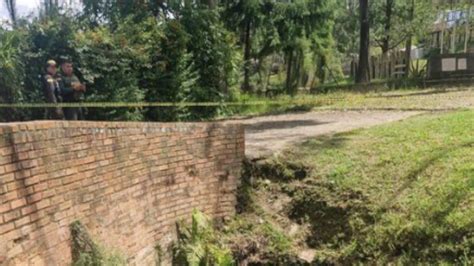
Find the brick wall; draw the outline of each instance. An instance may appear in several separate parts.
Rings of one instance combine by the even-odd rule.
[[[215,219],[233,215],[236,201],[235,192],[239,181],[241,164],[244,154],[244,131],[242,126],[211,123],[177,124],[148,123],[68,122],[41,122],[0,124],[0,265],[68,265],[71,261],[69,224],[78,219],[84,224],[94,239],[106,248],[120,251],[132,265],[149,265],[154,263],[156,245],[167,246],[174,237],[175,222],[180,219],[188,219],[193,209],[200,209]]]

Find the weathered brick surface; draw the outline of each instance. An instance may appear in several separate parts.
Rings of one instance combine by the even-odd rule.
[[[242,126],[213,123],[175,124],[151,123],[70,122],[41,121],[24,123],[0,124],[0,265],[68,265],[71,260],[69,224],[78,219],[87,227],[93,237],[107,248],[118,250],[128,258],[130,264],[145,265],[153,263],[157,243],[164,248],[174,237],[175,222],[179,219],[188,219],[193,209],[199,209],[216,218],[222,218],[233,214],[236,201],[235,193],[239,180],[240,168],[244,153],[244,131]]]

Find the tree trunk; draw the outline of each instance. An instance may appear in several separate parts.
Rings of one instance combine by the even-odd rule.
[[[456,53],[456,39],[457,27],[457,23],[455,23],[452,29],[451,39],[450,52],[452,53]]]
[[[17,17],[16,0],[7,0],[5,2],[7,9],[8,12],[13,26],[14,28],[16,25]]]
[[[386,3],[385,10],[385,14],[386,18],[384,28],[384,36],[382,40],[382,44],[381,47],[383,55],[387,55],[390,48],[390,41],[391,37],[390,35],[391,25],[391,21],[393,10],[394,4],[394,0],[387,0]]]
[[[404,75],[407,79],[409,77],[411,66],[411,51],[412,41],[412,37],[413,36],[409,35],[406,41],[405,52],[405,71]]]
[[[411,32],[407,38],[405,49],[405,61],[406,65],[405,70],[405,77],[408,78],[410,73],[411,65],[411,53],[412,39],[412,35]],[[412,0],[411,2],[411,6],[409,11],[410,13],[409,14],[410,24],[413,21],[415,12],[415,0]]]
[[[471,8],[469,5],[468,9],[468,13],[465,27],[465,31],[464,48],[464,52],[467,53],[468,51],[468,43],[470,38],[470,34],[471,16]]]
[[[444,52],[444,39],[445,41],[444,35],[445,35],[444,16],[443,17],[443,22],[442,22],[443,24],[441,32],[441,36],[440,40],[441,38],[440,45],[440,54],[443,54]]]
[[[211,9],[214,9],[216,6],[216,0],[206,0],[204,1],[206,5],[209,5],[207,6]]]
[[[245,33],[245,40],[244,47],[245,45],[244,52],[244,82],[242,88],[242,90],[246,92],[250,91],[250,77],[251,63],[250,59],[251,55],[251,23],[250,19],[248,19],[246,24]]]
[[[369,66],[369,46],[370,38],[369,11],[368,0],[360,0],[360,23],[361,27],[360,32],[360,43],[359,60],[359,64],[356,79],[356,83],[369,83],[369,72],[368,74]]]
[[[286,89],[288,94],[291,94],[292,92],[292,74],[293,56],[293,51],[290,51],[288,55],[287,69],[286,82]]]

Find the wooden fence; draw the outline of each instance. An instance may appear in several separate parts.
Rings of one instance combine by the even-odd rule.
[[[401,78],[405,76],[405,72],[407,71],[406,57],[404,51],[400,51],[396,52],[393,52],[386,55],[371,56],[369,60],[369,66],[370,80],[387,79]],[[355,78],[358,67],[358,59],[356,58],[351,61],[351,76]]]

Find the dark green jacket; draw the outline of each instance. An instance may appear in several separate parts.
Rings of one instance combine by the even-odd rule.
[[[62,75],[62,86],[61,91],[62,97],[64,102],[78,102],[82,99],[83,92],[77,91],[76,91],[72,88],[72,84],[75,83],[80,83],[80,80],[73,73],[73,75],[69,77],[64,75]]]

